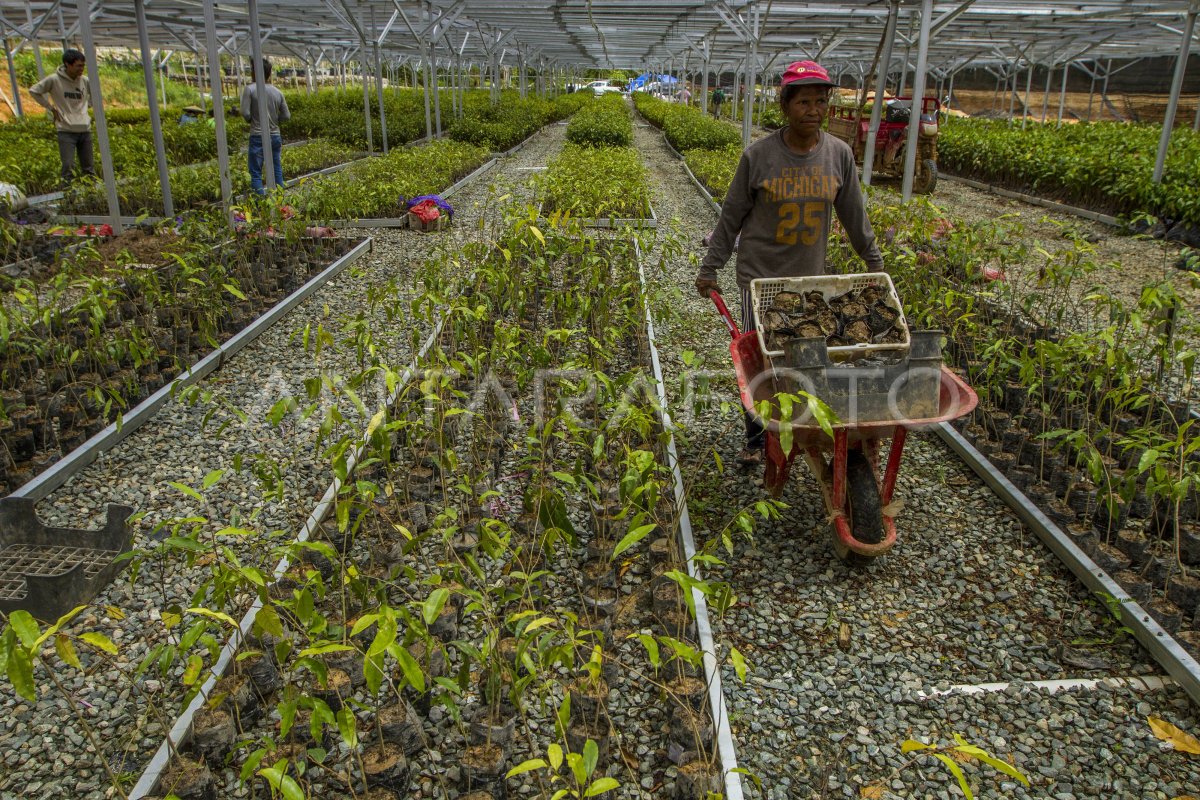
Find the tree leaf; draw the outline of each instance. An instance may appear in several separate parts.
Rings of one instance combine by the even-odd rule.
[[[589,776],[593,773],[598,762],[598,744],[590,738],[586,740],[583,749],[583,766],[585,774]]]
[[[118,654],[118,648],[106,635],[96,632],[86,632],[80,635],[80,639],[86,643],[96,648],[113,655]]]
[[[747,664],[743,656],[736,647],[731,647],[730,657],[735,669],[735,673],[743,685],[746,681],[747,669]]]
[[[173,481],[167,481],[168,484],[182,493],[200,502],[204,502],[203,496],[187,485]]]
[[[422,615],[426,625],[431,625],[438,617],[441,613],[449,597],[450,591],[445,588],[439,588],[432,592],[423,604]]]
[[[633,546],[648,536],[657,526],[652,523],[636,527],[629,531],[615,547],[612,556],[614,559]]]
[[[527,760],[509,770],[504,777],[509,778],[535,770],[545,768],[548,764],[542,759],[537,758]]]
[[[9,679],[17,693],[23,698],[35,703],[37,699],[37,693],[32,674],[32,662],[30,654],[24,648],[13,648],[8,657],[6,666]]]
[[[549,765],[554,772],[557,772],[563,761],[563,752],[561,746],[557,743],[551,743],[547,749],[547,755],[549,759]]]
[[[55,645],[56,651],[60,659],[65,663],[77,669],[82,669],[82,665],[76,651],[73,643],[68,636],[64,634],[60,634],[55,637]]]
[[[1200,755],[1200,740],[1190,734],[1183,731],[1174,725],[1157,717],[1149,716],[1148,720],[1152,733],[1159,739],[1170,743],[1175,750],[1195,755]]]
[[[202,607],[188,608],[186,613],[192,613],[225,623],[232,628],[238,627],[238,623],[228,614],[224,612],[216,611]]]
[[[959,765],[948,755],[941,753],[934,753],[933,755],[947,765],[948,768],[956,778],[967,800],[974,800],[974,796]]]
[[[40,629],[33,617],[26,610],[15,610],[9,617],[9,623],[23,645],[28,649],[33,649],[39,637]]]
[[[935,745],[926,744],[915,740],[909,739],[903,742],[901,746],[901,753],[908,753],[920,750],[936,749]]]
[[[246,296],[237,288],[233,285],[229,283],[224,283],[223,288],[236,298],[243,301],[247,300]]]
[[[357,746],[358,740],[357,735],[356,720],[352,709],[348,706],[343,706],[337,713],[336,718],[338,728],[343,740],[349,748],[353,749]]]
[[[419,664],[407,648],[401,646],[389,647],[389,651],[397,661],[405,678],[414,689],[420,693],[425,691],[425,676]]]
[[[589,785],[584,794],[584,797],[594,797],[617,788],[621,785],[615,778],[609,777],[602,777]]]
[[[885,791],[884,787],[878,784],[869,784],[860,788],[860,797],[863,800],[880,800],[884,797]]]

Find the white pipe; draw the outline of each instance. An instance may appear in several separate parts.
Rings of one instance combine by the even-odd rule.
[[[905,166],[902,184],[902,200],[906,203],[911,200],[912,195],[921,123],[922,110],[926,78],[932,11],[932,0],[922,0],[922,11],[917,62],[913,82],[913,88],[905,158]]]

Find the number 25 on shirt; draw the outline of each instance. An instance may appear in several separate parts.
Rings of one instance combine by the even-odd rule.
[[[795,202],[785,202],[779,206],[779,219],[775,239],[777,244],[795,245],[798,239],[805,246],[816,245],[823,228],[823,215],[826,203],[820,202],[807,202],[803,204],[803,212],[800,204]],[[803,222],[803,229],[797,230],[801,226]]]

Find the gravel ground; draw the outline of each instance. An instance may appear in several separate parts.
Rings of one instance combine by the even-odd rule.
[[[1136,643],[1120,632],[1105,611],[980,482],[934,438],[912,437],[897,494],[907,503],[898,521],[900,536],[896,549],[867,572],[851,572],[834,559],[818,489],[802,466],[781,499],[786,505],[779,520],[760,524],[751,543],[743,541],[714,577],[729,581],[741,601],[713,626],[719,647],[737,646],[752,665],[744,686],[729,666],[722,670],[740,764],[762,780],[762,792],[745,782],[750,797],[959,797],[951,775],[934,758],[902,755],[899,744],[908,737],[945,745],[956,734],[1021,768],[1033,787],[998,782],[979,762],[964,768],[983,797],[1075,797],[1174,798],[1200,787],[1200,763],[1162,749],[1144,720],[1152,713],[1194,733],[1200,729],[1200,716],[1177,688],[1153,692],[1098,690],[1049,695],[1018,685],[1007,693],[920,701],[918,692],[954,684],[1156,674],[1160,671]],[[639,128],[634,135],[655,181],[653,202],[663,222],[658,237],[677,235],[687,244],[682,255],[667,260],[667,279],[680,287],[675,318],[658,320],[667,383],[676,399],[685,377],[681,353],[693,350],[697,367],[715,371],[716,403],[701,415],[677,408],[694,525],[701,540],[724,528],[735,510],[765,498],[758,476],[739,474],[730,467],[742,440],[740,409],[736,408],[726,335],[709,304],[690,293],[700,238],[716,220],[656,133]],[[720,273],[726,296],[735,297],[731,268]],[[713,450],[723,459],[723,473],[714,465]]]
[[[561,146],[565,128],[551,125],[517,153],[453,196],[457,221],[448,234],[430,235],[394,230],[351,231],[351,236],[374,236],[374,250],[326,286],[200,385],[211,396],[191,406],[177,401],[162,407],[155,419],[38,505],[46,524],[93,527],[102,523],[105,503],[124,503],[142,514],[134,546],[146,547],[156,524],[196,516],[207,537],[226,526],[244,526],[260,533],[252,537],[216,536],[222,544],[233,546],[248,565],[268,568],[276,562],[268,544],[283,531],[290,538],[332,478],[329,467],[315,448],[314,433],[319,414],[302,423],[293,415],[274,428],[264,418],[274,404],[287,396],[304,398],[303,381],[318,374],[347,374],[357,370],[353,347],[328,348],[316,361],[301,344],[304,327],[322,324],[341,340],[343,323],[362,311],[366,289],[395,279],[402,297],[411,296],[413,271],[431,257],[476,233],[484,216],[493,214],[495,194],[519,189],[530,174],[521,167],[542,166]],[[64,670],[59,676],[71,703],[57,695],[43,667],[34,671],[42,701],[33,707],[6,689],[1,696],[0,742],[4,745],[0,798],[35,796],[106,797],[107,780],[84,727],[68,717],[74,712],[86,718],[114,772],[135,774],[161,739],[165,719],[176,715],[181,703],[162,687],[177,685],[178,668],[170,680],[133,681],[126,675],[163,636],[159,611],[177,602],[184,607],[206,572],[170,558],[145,564],[135,585],[125,573],[96,598],[92,607],[71,626],[71,632],[100,631],[111,637],[121,650],[110,662],[84,655],[87,674]],[[200,504],[168,485],[168,480],[198,487],[206,474],[216,468],[229,471]],[[405,364],[410,357],[410,329],[400,328],[394,341],[379,343],[392,364]],[[280,496],[269,495],[248,466],[256,461],[268,475],[276,469],[285,477]],[[242,473],[232,469],[237,454],[244,458]],[[244,423],[233,410],[245,412]]]

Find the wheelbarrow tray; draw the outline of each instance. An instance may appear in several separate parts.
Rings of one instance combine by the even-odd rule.
[[[927,427],[968,414],[979,403],[975,391],[942,364],[937,416],[908,419],[864,420],[832,425],[832,437],[814,421],[809,422],[806,406],[795,410],[800,415],[791,421],[792,448],[785,454],[779,438],[778,408],[774,400],[778,390],[773,368],[766,363],[756,332],[735,334],[730,349],[743,406],[753,412],[757,404],[767,400],[773,406],[773,419],[767,420],[764,474],[764,486],[774,495],[778,495],[786,484],[794,457],[803,454],[820,486],[835,533],[834,548],[844,560],[861,565],[888,551],[895,543],[896,533],[891,504],[904,444],[909,430]],[[860,541],[846,512],[849,507],[847,469],[852,449],[861,451],[873,474],[880,510],[875,517],[880,520],[882,534],[877,541]],[[882,483],[878,475],[880,439],[892,439]],[[833,457],[827,462],[823,453],[830,451]]]

